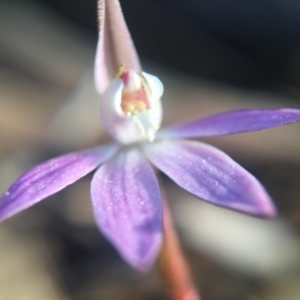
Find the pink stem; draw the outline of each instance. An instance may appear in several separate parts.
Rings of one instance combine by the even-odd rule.
[[[170,293],[172,300],[200,300],[200,297],[192,279],[189,266],[185,258],[183,253],[175,230],[173,225],[169,208],[168,204],[164,196],[163,198],[163,209],[164,213],[163,216],[164,238],[163,243],[158,262],[160,270],[166,286]]]

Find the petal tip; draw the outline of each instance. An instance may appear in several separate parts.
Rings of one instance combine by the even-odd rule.
[[[265,199],[260,203],[253,203],[250,205],[244,205],[240,203],[236,203],[226,207],[227,208],[235,210],[239,212],[261,218],[272,218],[276,216],[277,214],[277,210],[271,199],[268,197],[269,198]]]
[[[143,262],[133,263],[133,264],[128,262],[132,267],[142,273],[146,273],[150,270],[153,265],[154,261],[149,262],[141,261]]]
[[[153,266],[157,258],[158,254],[159,253],[162,241],[162,237],[163,236],[159,235],[156,240],[153,246],[149,250],[148,255],[147,255],[140,257],[134,261],[133,260],[129,261],[125,258],[125,259],[132,267],[141,272],[144,273],[148,272]]]
[[[277,214],[277,210],[275,206],[271,200],[270,202],[265,205],[261,211],[260,216],[266,218],[272,218],[276,216]]]

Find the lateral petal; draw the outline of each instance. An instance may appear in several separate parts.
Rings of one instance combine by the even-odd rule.
[[[270,198],[264,189],[254,176],[249,173],[224,153],[213,147],[203,143],[191,141],[163,141],[153,144],[149,144],[144,147],[146,153],[151,162],[180,186],[192,194],[200,198],[216,205],[225,207],[247,213],[260,216],[273,216],[275,213],[275,209]]]
[[[161,198],[158,183],[154,172],[148,163],[137,149],[131,149],[122,151],[119,155],[101,166],[95,174],[91,186],[91,193],[95,219],[98,226],[102,232],[112,243],[117,249],[125,260],[134,267],[141,270],[147,270],[153,263],[158,253],[160,247],[162,236],[162,209]]]
[[[257,131],[273,127],[280,126],[299,121],[300,119],[300,110],[287,108],[280,109],[252,109],[236,110],[218,114],[203,118],[198,119],[191,121],[164,128],[158,132],[157,137],[162,138],[186,138],[212,136],[235,134],[245,132]]]
[[[0,198],[0,221],[5,219],[31,206],[41,200],[61,190],[67,186],[73,183],[90,172],[116,152],[117,147],[113,145],[114,146],[107,146],[99,147],[83,151],[70,153],[47,161],[35,167],[21,175]]]

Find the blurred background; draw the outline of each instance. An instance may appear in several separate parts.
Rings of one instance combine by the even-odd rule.
[[[211,0],[122,0],[122,7],[145,70],[160,77],[166,87],[163,100],[165,124],[232,109],[251,107],[300,107],[300,2],[296,0],[249,0],[233,1]],[[63,153],[89,147],[109,140],[98,118],[98,100],[93,83],[93,63],[97,39],[96,0],[49,0],[29,1],[0,0],[0,192],[4,191],[20,173],[42,161]],[[184,192],[163,176],[174,218],[196,281],[204,300],[300,300],[300,123],[259,132],[204,140],[228,153],[262,182],[275,201],[279,214],[274,220],[262,220],[218,208],[198,200]],[[168,299],[156,267],[147,274],[137,273],[126,265],[94,226],[90,205],[89,184],[91,179],[90,175],[70,187],[3,223],[0,228],[0,300],[61,300]]]

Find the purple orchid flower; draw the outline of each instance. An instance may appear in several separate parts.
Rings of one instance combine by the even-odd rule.
[[[161,246],[162,236],[162,206],[159,185],[152,164],[171,178],[181,187],[197,197],[219,206],[259,216],[269,217],[275,215],[275,209],[269,196],[259,182],[250,174],[220,150],[204,143],[181,139],[232,134],[260,130],[295,122],[300,120],[300,110],[292,109],[262,110],[240,110],[228,112],[184,123],[159,130],[162,115],[161,100],[163,85],[157,77],[143,72],[120,7],[118,0],[99,1],[100,37],[97,50],[95,73],[96,86],[100,95],[100,115],[106,129],[116,141],[115,143],[64,155],[50,160],[35,167],[19,177],[0,198],[0,220],[4,220],[68,186],[95,169],[97,169],[91,183],[91,196],[95,219],[100,230],[118,250],[122,257],[132,266],[141,270],[147,270],[153,263]]]

